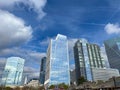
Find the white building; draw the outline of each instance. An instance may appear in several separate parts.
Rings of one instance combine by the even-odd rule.
[[[111,78],[115,76],[116,77],[120,76],[119,75],[119,71],[117,69],[105,68],[92,68],[93,80],[94,81],[100,80],[105,81],[106,81]]]
[[[28,86],[37,87],[41,84],[39,84],[39,80],[32,80],[26,85]]]

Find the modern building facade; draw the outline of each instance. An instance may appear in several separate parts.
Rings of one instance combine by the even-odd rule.
[[[103,80],[101,81],[106,81],[113,77],[118,77],[119,75],[119,71],[117,69],[105,68],[92,68],[93,80],[94,81]]]
[[[46,67],[45,80],[45,84],[44,82],[45,87],[49,87],[51,85],[58,85],[56,84],[64,83],[70,85],[70,77],[69,66],[69,62],[68,47],[68,41],[66,36],[58,34],[56,38],[55,39],[51,39],[47,52],[47,56]]]
[[[120,37],[118,37],[104,41],[105,48],[107,55],[109,63],[111,68],[115,68],[119,70],[120,73]]]
[[[72,85],[76,85],[76,74],[75,69],[71,70],[70,71],[70,81]]]
[[[86,80],[87,79],[88,81],[92,81],[93,79],[92,75],[92,71],[91,69],[92,67],[97,68],[102,68],[105,66],[103,65],[104,59],[101,57],[100,48],[97,44],[91,44],[85,39],[80,39],[75,43],[74,50],[75,65],[76,73],[76,80],[77,80],[82,76],[84,76]]]
[[[17,57],[10,57],[9,59],[8,57],[6,64],[2,77],[2,85],[21,85],[23,71],[24,65],[25,60],[21,58]]]
[[[105,49],[105,46],[104,46],[102,47],[101,48],[101,57],[104,59],[103,66],[107,68],[110,68],[109,62],[107,56]]]
[[[44,57],[41,59],[40,68],[40,84],[44,84],[45,79],[45,75],[46,65],[46,57]]]

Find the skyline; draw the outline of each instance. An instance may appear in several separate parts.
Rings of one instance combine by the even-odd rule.
[[[23,0],[11,0],[13,1],[5,0],[1,0],[0,3],[0,21],[3,21],[0,25],[0,37],[1,35],[0,42],[0,76],[1,76],[3,68],[4,68],[5,62],[7,58],[13,56],[17,56],[25,59],[25,73],[28,74],[32,74],[29,77],[37,76],[38,78],[39,72],[40,58],[46,55],[46,53],[48,45],[50,39],[53,38],[59,33],[67,36],[69,41],[69,51],[71,54],[73,47],[74,43],[76,39],[83,38],[87,39],[90,43],[96,43],[102,47],[103,45],[103,41],[113,37],[116,37],[120,35],[120,5],[120,1],[116,0],[115,1],[111,0],[91,0],[93,1],[85,0],[59,0],[61,1],[55,0]],[[70,60],[71,69],[74,61],[75,60]]]

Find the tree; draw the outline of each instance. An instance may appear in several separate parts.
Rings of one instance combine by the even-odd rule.
[[[5,90],[14,90],[10,87],[5,87]]]
[[[84,82],[88,81],[83,77],[85,76],[81,76],[78,80],[78,85],[83,84],[83,82]]]
[[[54,89],[55,87],[55,85],[52,85],[48,88],[50,89]]]
[[[67,90],[69,86],[64,83],[62,83],[57,86],[60,88],[62,88],[66,90],[66,88]]]

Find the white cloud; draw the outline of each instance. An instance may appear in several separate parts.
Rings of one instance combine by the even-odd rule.
[[[75,42],[79,39],[74,38],[73,39],[69,39],[68,42],[68,44],[69,50],[73,50],[73,48],[75,44]]]
[[[0,5],[1,9],[3,7],[8,7],[12,6],[17,2],[21,0],[0,0]]]
[[[36,69],[32,67],[26,66],[24,68],[24,73],[27,74],[31,74],[39,71],[39,69]]]
[[[31,7],[33,7],[36,13],[37,11],[38,15],[39,20],[40,19],[44,17],[45,16],[45,12],[43,12],[43,9],[46,4],[47,0],[29,0],[28,4],[31,3],[30,6]]]
[[[29,40],[32,36],[32,30],[31,26],[26,26],[24,21],[21,19],[10,13],[6,11],[0,10],[0,21],[3,23],[0,23],[0,48],[6,48],[14,46],[16,46],[20,45]]]
[[[73,48],[75,44],[75,42],[79,39],[69,39],[68,42],[69,53],[70,59],[73,59],[74,57],[73,52]]]
[[[38,78],[40,73],[39,72],[40,70],[29,66],[25,66],[24,68],[23,77],[26,77],[27,76],[28,81],[33,78]]]
[[[32,63],[30,62],[38,63],[39,64],[42,57],[46,56],[46,53],[42,52],[38,52],[24,49],[17,47],[19,48],[15,47],[14,48],[10,48],[4,49],[0,51],[0,56],[4,57],[15,56],[16,56],[26,59],[26,63]]]
[[[46,13],[43,11],[43,9],[46,4],[47,0],[0,0],[0,8],[7,8],[14,7],[15,4],[23,3],[23,4],[28,6],[29,9],[33,9],[38,15],[39,20],[40,19],[44,17]]]
[[[109,34],[120,34],[120,28],[119,24],[114,24],[108,23],[105,27],[105,31]]]
[[[40,45],[43,46],[48,46],[50,42],[50,37],[46,37],[48,38],[40,42]]]

